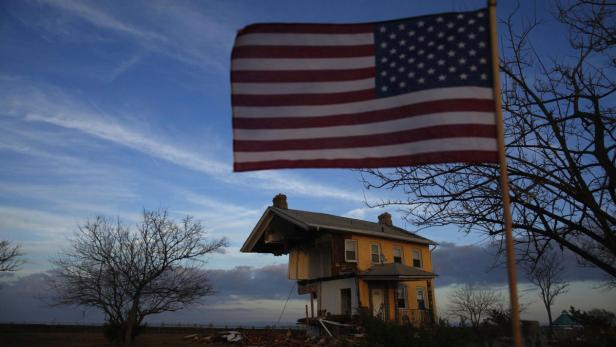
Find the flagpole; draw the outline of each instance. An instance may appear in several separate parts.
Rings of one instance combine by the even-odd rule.
[[[508,278],[509,282],[509,289],[513,339],[515,347],[521,347],[521,330],[517,289],[515,256],[513,244],[512,225],[512,219],[510,207],[508,173],[505,150],[504,131],[504,125],[502,111],[500,89],[497,35],[496,0],[488,0],[488,4],[490,19],[491,47],[492,51],[492,62],[493,88],[495,107],[497,131],[497,141],[499,158],[500,182],[503,204],[503,214],[505,225],[505,234]]]

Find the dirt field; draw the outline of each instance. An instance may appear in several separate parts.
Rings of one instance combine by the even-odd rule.
[[[38,346],[55,347],[74,347],[78,346],[91,347],[97,347],[110,346],[104,339],[101,327],[30,325],[0,325],[0,347],[34,347]],[[218,329],[194,328],[149,328],[137,338],[135,346],[150,346],[154,347],[171,346],[178,346],[231,345],[212,342],[199,341],[197,342],[193,339],[184,339],[186,335],[197,334],[201,336],[214,336],[224,330]],[[245,340],[235,345],[260,345],[264,346],[287,345],[282,341],[289,341],[291,346],[306,339],[303,331],[294,331],[287,337],[288,332],[284,330],[261,330],[241,329],[240,331]]]

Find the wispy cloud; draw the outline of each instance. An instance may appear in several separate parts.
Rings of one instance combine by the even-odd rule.
[[[61,30],[63,34],[81,35],[80,31],[75,27],[75,23],[88,23],[104,33],[112,33],[132,42],[143,49],[170,57],[180,62],[211,71],[212,67],[218,73],[226,72],[228,54],[235,32],[233,24],[234,17],[215,12],[215,6],[197,6],[184,2],[149,1],[136,3],[139,8],[140,17],[127,15],[127,11],[122,11],[123,6],[110,7],[97,2],[39,0],[39,2],[58,11],[66,17],[62,27],[48,25],[43,27],[49,30]]]
[[[106,82],[112,82],[131,68],[137,64],[141,61],[142,57],[141,55],[135,55],[122,62],[121,61],[119,65],[106,76],[105,77]]]
[[[219,181],[229,184],[263,190],[285,192],[291,194],[359,202],[363,201],[362,194],[315,182],[290,172],[267,171],[233,174],[230,163],[215,158],[216,154],[202,151],[197,153],[165,140],[164,136],[145,132],[129,125],[129,119],[116,114],[109,114],[83,101],[78,100],[61,89],[47,85],[40,85],[8,78],[0,78],[0,84],[5,92],[0,98],[5,113],[29,122],[45,123],[66,129],[70,129],[141,152],[155,158],[161,159],[185,168],[206,174]]]

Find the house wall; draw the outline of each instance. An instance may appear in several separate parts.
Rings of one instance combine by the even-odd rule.
[[[338,315],[342,314],[341,309],[341,296],[340,289],[351,288],[351,307],[354,314],[357,312],[357,308],[359,307],[357,295],[356,280],[355,278],[348,278],[346,279],[342,279],[320,282],[318,287],[317,298],[317,306],[319,311],[326,310],[328,314]]]
[[[289,280],[299,280],[320,278],[332,276],[332,251],[331,240],[325,239],[316,242],[314,246],[309,248],[295,248],[291,250],[289,254],[288,273]]]
[[[426,308],[435,312],[436,304],[434,300],[434,282],[432,279],[432,286],[428,286],[428,280],[418,280],[416,281],[404,281],[403,284],[407,286],[407,299],[408,309],[418,309],[417,296],[417,288],[420,287],[424,289],[425,302]],[[370,286],[369,282],[363,280],[359,280],[359,294],[360,306],[365,310],[370,310]],[[394,284],[390,284],[387,290],[387,302],[389,306],[389,316],[390,320],[394,320],[395,318],[396,299],[395,294],[396,289]],[[380,286],[385,287],[385,283],[374,282],[373,286]],[[428,291],[432,291],[432,295],[428,295]]]
[[[412,250],[415,249],[420,251],[422,259],[422,269],[426,271],[432,271],[431,253],[430,253],[428,245],[374,237],[352,234],[350,238],[358,241],[358,257],[357,268],[360,272],[369,269],[373,264],[371,261],[371,244],[375,243],[380,245],[381,251],[385,258],[386,263],[393,263],[393,250],[394,246],[402,246],[403,252],[403,263],[408,266],[412,267]]]
[[[374,265],[371,260],[371,244],[375,243],[380,245],[381,251],[385,259],[385,263],[393,263],[393,250],[395,246],[401,246],[403,251],[403,264],[410,267],[413,267],[412,251],[416,250],[420,251],[422,260],[422,270],[432,272],[432,266],[431,253],[428,245],[407,242],[352,234],[347,237],[357,241],[358,245],[358,255],[357,270],[362,271],[366,270]],[[434,311],[436,307],[434,300],[434,282],[432,279],[432,286],[428,289],[427,280],[403,282],[407,285],[407,290],[408,296],[407,300],[410,309],[417,309],[416,287],[424,287],[427,301],[430,296],[431,301],[426,302],[427,308]],[[359,298],[361,307],[369,310],[370,302],[370,295],[368,282],[361,280],[359,282]],[[393,320],[395,316],[394,288],[388,289],[389,316]],[[432,291],[429,295],[427,290]]]

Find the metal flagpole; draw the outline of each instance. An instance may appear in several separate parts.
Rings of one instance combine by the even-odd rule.
[[[509,284],[510,303],[512,324],[512,333],[515,347],[521,347],[521,330],[517,289],[516,271],[515,256],[513,244],[512,225],[512,219],[510,207],[508,175],[508,171],[505,152],[504,131],[504,127],[501,103],[497,38],[496,0],[488,0],[488,4],[490,19],[491,47],[492,51],[492,62],[493,88],[496,118],[498,151],[499,155],[500,183],[502,193],[503,207],[503,213],[505,225],[505,232],[507,263],[507,268]]]

